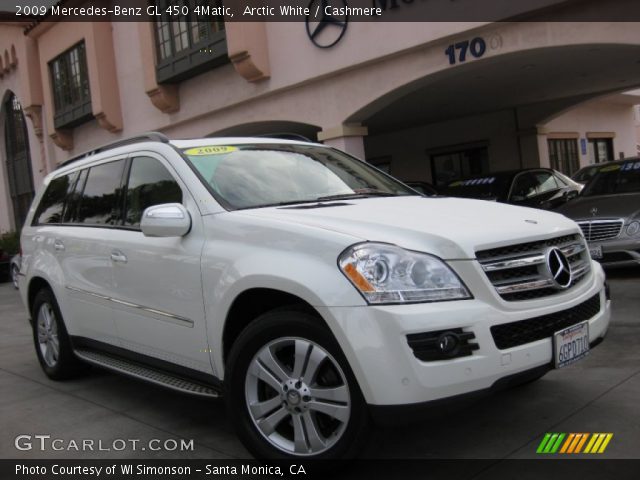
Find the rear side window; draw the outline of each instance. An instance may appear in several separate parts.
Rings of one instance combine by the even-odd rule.
[[[78,204],[75,223],[80,223],[90,225],[116,225],[120,223],[121,217],[120,213],[122,176],[125,163],[124,159],[90,167],[82,196]]]
[[[142,214],[146,208],[159,204],[170,203],[182,203],[182,192],[179,185],[160,161],[149,157],[138,157],[133,159],[131,166],[127,190],[125,224],[126,226],[139,227]]]
[[[54,179],[50,182],[41,200],[35,215],[34,224],[56,224],[61,223],[65,202],[66,196],[72,183],[72,179],[70,175],[65,175]]]
[[[87,176],[88,170],[82,170],[79,174],[74,186],[70,191],[67,197],[63,219],[63,223],[67,224],[77,222],[78,207],[81,199],[82,193]]]

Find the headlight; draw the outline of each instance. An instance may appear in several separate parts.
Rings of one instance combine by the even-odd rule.
[[[430,255],[406,250],[392,245],[376,243],[364,243],[350,247],[341,254],[338,262],[341,270],[370,304],[426,302],[467,299],[472,298],[468,290],[457,276],[442,260]]]
[[[640,232],[640,222],[634,221],[627,226],[626,232],[628,236],[635,236],[639,234]]]

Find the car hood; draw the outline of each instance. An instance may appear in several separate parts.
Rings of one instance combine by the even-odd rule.
[[[587,220],[597,218],[628,218],[636,216],[640,216],[640,193],[631,193],[627,194],[621,194],[586,197],[579,197],[559,207],[556,212],[561,213],[575,220]]]
[[[320,207],[313,208],[307,204],[290,207],[272,207],[238,211],[234,213],[311,226],[350,235],[361,241],[377,241],[395,244],[408,249],[431,253],[445,259],[475,259],[475,251],[542,239],[580,231],[575,223],[562,215],[536,209],[526,208],[486,201],[444,197],[412,197],[371,198],[325,203]]]

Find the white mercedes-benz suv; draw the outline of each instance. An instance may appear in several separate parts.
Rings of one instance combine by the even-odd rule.
[[[362,444],[372,419],[442,400],[532,380],[584,357],[607,332],[611,307],[602,268],[592,260],[577,224],[558,214],[477,200],[424,196],[364,162],[321,144],[262,138],[224,138],[169,141],[163,134],[149,133],[102,147],[65,163],[48,175],[30,210],[21,238],[20,292],[31,317],[36,354],[45,373],[54,380],[69,378],[88,363],[191,394],[207,397],[225,396],[238,434],[251,453],[260,458],[337,458],[354,456]]]

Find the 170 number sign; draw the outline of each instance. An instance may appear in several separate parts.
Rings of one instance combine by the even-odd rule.
[[[479,37],[477,37],[470,40],[468,40],[449,45],[445,52],[448,57],[450,66],[452,65],[465,62],[468,58],[468,54],[475,58],[480,58],[486,53],[486,44],[485,40]]]

